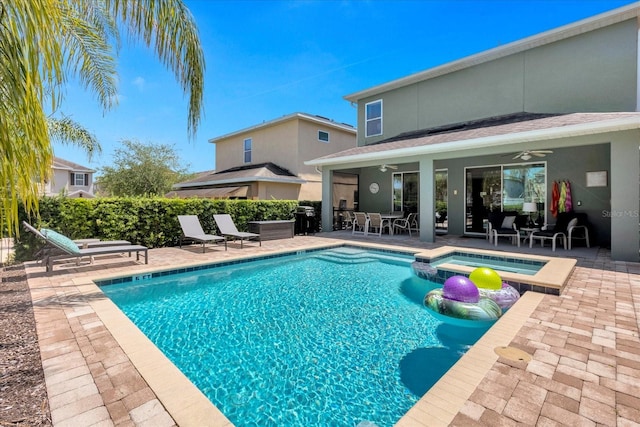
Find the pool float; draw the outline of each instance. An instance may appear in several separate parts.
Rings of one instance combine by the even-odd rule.
[[[508,284],[503,282],[498,273],[494,270],[488,267],[478,267],[471,272],[469,278],[479,289],[480,296],[489,298],[495,301],[500,307],[503,312],[512,306],[520,296],[519,292],[514,288]]]
[[[458,319],[478,321],[493,321],[497,319],[502,315],[502,311],[499,305],[492,299],[481,295],[478,287],[468,277],[456,275],[446,280],[442,288],[435,289],[426,294],[424,301],[424,305],[429,309],[439,314]]]
[[[432,266],[428,263],[418,261],[414,261],[411,265],[412,270],[416,276],[423,279],[430,280],[434,278],[437,274],[437,268]]]
[[[503,282],[501,289],[497,290],[492,290],[480,288],[479,291],[481,296],[489,298],[493,300],[499,305],[503,312],[507,310],[519,299],[520,295],[518,291],[515,288],[508,284]]]

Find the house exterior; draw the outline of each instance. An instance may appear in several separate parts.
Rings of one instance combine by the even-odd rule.
[[[216,170],[200,174],[192,180],[176,184],[169,197],[200,197],[217,198],[301,200],[320,200],[322,193],[322,182],[321,175],[314,166],[305,165],[304,161],[356,147],[356,129],[349,124],[337,123],[324,117],[300,113],[293,113],[280,118],[208,140],[216,146]]]
[[[638,262],[639,252],[640,105],[639,2],[615,10],[349,95],[344,98],[358,106],[358,147],[309,161],[307,165],[323,168],[324,200],[331,200],[333,174],[349,172],[359,176],[359,204],[362,211],[414,211],[419,213],[421,241],[435,241],[435,179],[446,179],[446,199],[449,233],[460,235],[481,235],[486,232],[488,212],[498,209],[522,209],[524,202],[536,202],[541,222],[553,223],[558,201],[553,191],[560,184],[570,187],[570,209],[587,214],[592,242],[611,248],[612,259]],[[327,227],[332,219],[332,212],[323,206],[323,227]]]
[[[63,159],[55,156],[52,166],[52,178],[44,185],[43,192],[44,196],[52,196],[63,195],[70,198],[94,198],[94,184],[93,175],[96,171],[89,168]]]

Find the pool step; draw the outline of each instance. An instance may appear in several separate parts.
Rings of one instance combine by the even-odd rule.
[[[377,254],[373,255],[369,252],[350,249],[338,248],[340,249],[325,251],[321,254],[314,255],[316,258],[331,262],[342,264],[360,264],[383,261],[389,261],[398,262],[397,257],[383,254]],[[408,265],[412,260],[407,260]]]

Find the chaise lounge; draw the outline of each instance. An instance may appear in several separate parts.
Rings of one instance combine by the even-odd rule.
[[[227,250],[227,243],[225,237],[205,233],[197,215],[179,215],[178,217],[182,230],[182,234],[180,238],[180,248],[182,248],[182,244],[184,239],[203,243],[202,244],[202,252],[205,253],[205,244],[208,242],[214,242],[224,241],[225,245],[225,250]]]
[[[26,222],[23,222],[26,229],[45,241],[47,243],[59,249],[63,253],[57,254],[47,255],[44,260],[47,272],[53,271],[53,262],[57,260],[68,259],[79,259],[86,256],[91,257],[98,255],[128,253],[130,258],[134,251],[136,254],[136,260],[140,261],[140,254],[144,253],[145,264],[148,264],[148,248],[140,245],[132,245],[125,241],[98,241],[92,243],[95,245],[101,245],[91,247],[92,242],[88,242],[79,243],[53,230],[44,228],[39,231]],[[81,248],[78,246],[86,246]]]
[[[233,220],[229,214],[217,214],[213,216],[219,231],[225,239],[229,237],[233,239],[239,239],[241,242],[241,248],[243,248],[243,240],[257,239],[259,242],[260,247],[261,245],[261,238],[260,234],[245,232],[240,232],[237,228]]]

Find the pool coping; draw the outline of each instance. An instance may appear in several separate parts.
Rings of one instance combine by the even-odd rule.
[[[559,295],[569,278],[577,263],[575,258],[550,257],[530,254],[509,253],[509,258],[513,258],[544,262],[545,264],[536,274],[530,275],[504,271],[499,271],[501,278],[514,287],[522,294],[529,290],[545,294]],[[417,259],[430,260],[436,258],[445,257],[456,252],[461,252],[500,258],[505,258],[505,252],[480,249],[464,248],[449,246],[443,246],[430,250],[424,250],[416,254]],[[473,271],[475,267],[466,266],[447,263],[439,264],[438,269],[468,275]]]
[[[105,298],[91,299],[90,305],[171,416],[178,426],[199,426],[204,425],[225,427],[234,425],[137,327],[102,291],[95,282],[126,276],[103,275],[102,277],[83,277],[72,280],[82,294],[91,295],[102,294]],[[510,343],[543,298],[543,294],[535,292],[526,292],[514,306],[487,331],[454,365],[395,425],[401,427],[448,425],[459,411],[480,382],[499,358],[494,349],[499,346],[506,346]],[[343,241],[339,243],[326,243],[303,249],[277,251],[263,258],[273,258],[289,254],[343,246],[362,247],[415,255],[433,251],[382,244]],[[264,257],[253,255],[232,257],[223,261],[195,262],[180,268],[233,263]],[[146,270],[150,272],[171,271],[176,269],[155,269]],[[459,249],[449,245],[448,249]]]

